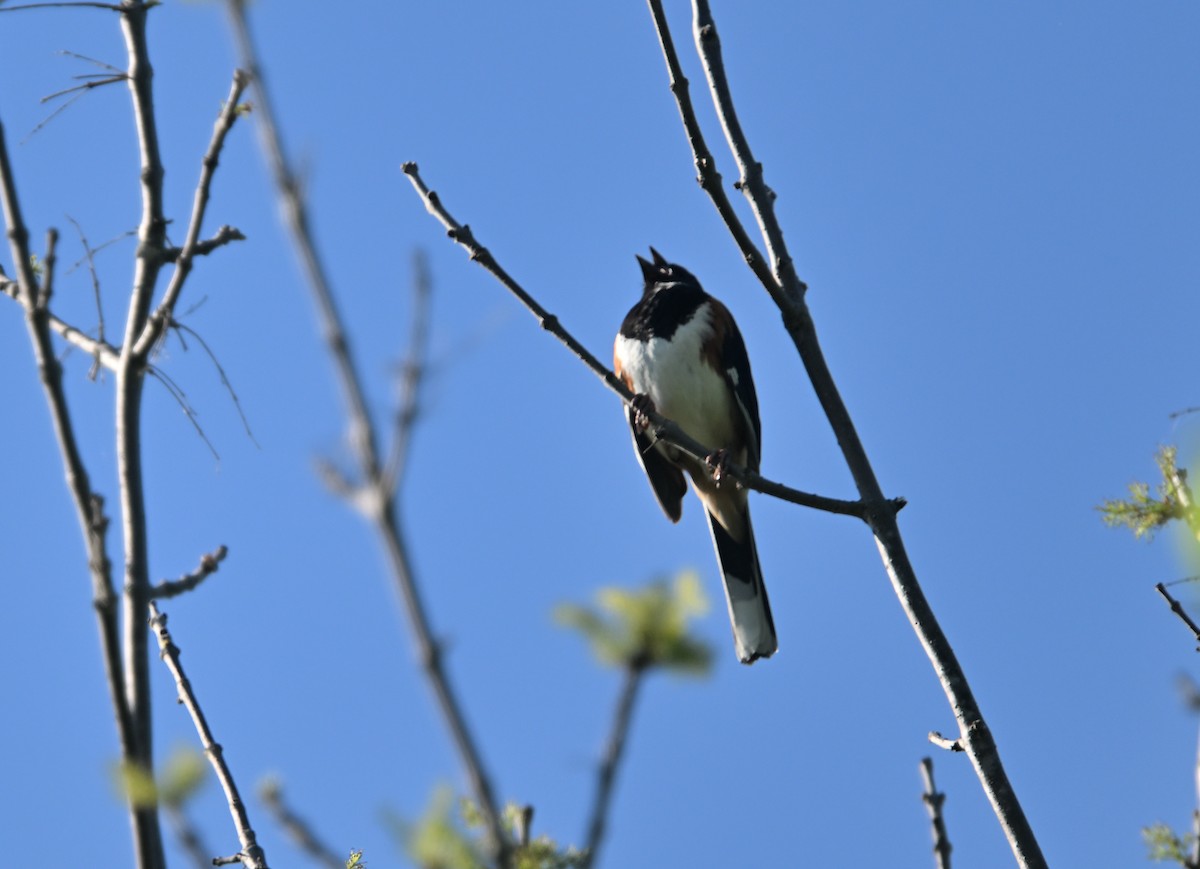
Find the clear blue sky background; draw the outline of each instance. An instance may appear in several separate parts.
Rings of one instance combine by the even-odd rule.
[[[619,780],[605,866],[932,866],[918,771],[929,730],[953,731],[953,718],[861,524],[755,497],[751,500],[782,650],[751,669],[735,663],[706,529],[693,499],[679,528],[663,519],[633,455],[619,403],[443,236],[398,169],[409,158],[512,273],[602,358],[640,283],[634,256],[653,244],[729,303],[747,337],[762,406],[765,474],[811,491],[851,498],[851,481],[780,322],[697,185],[648,14],[642,3],[327,3],[262,0],[251,7],[285,132],[306,169],[313,214],[377,414],[385,419],[408,324],[410,252],[427,249],[435,282],[432,373],[403,505],[416,565],[453,674],[502,796],[536,805],[535,831],[579,844],[619,679],[549,620],[554,604],[696,566],[717,606],[698,628],[719,652],[710,680],[649,680]],[[1193,807],[1197,718],[1182,708],[1173,680],[1195,666],[1194,643],[1151,586],[1194,573],[1171,533],[1149,546],[1102,526],[1094,506],[1152,471],[1155,446],[1175,441],[1194,458],[1200,418],[1167,416],[1200,400],[1195,377],[1200,298],[1200,7],[1182,0],[1148,3],[716,3],[716,12],[741,118],[767,174],[832,367],[887,492],[910,499],[901,524],[921,580],[993,728],[1012,780],[1052,866],[1128,867],[1144,860],[1139,828],[1160,819],[1184,828]],[[311,472],[316,456],[346,457],[340,401],[249,124],[238,125],[223,154],[207,228],[236,224],[249,239],[199,263],[181,306],[225,365],[262,448],[251,443],[205,354],[172,340],[159,362],[186,391],[221,459],[216,462],[163,388],[148,386],[145,442],[153,576],[177,577],[222,542],[231,556],[200,592],[165,605],[186,666],[244,791],[270,772],[331,843],[366,849],[372,868],[402,864],[380,819],[381,808],[416,816],[438,782],[466,785],[435,710],[371,533]],[[129,827],[108,780],[117,745],[99,659],[84,554],[18,307],[0,298],[4,603],[0,610],[5,771],[0,784],[5,850],[50,867],[128,866]],[[84,329],[97,320],[70,217],[99,245],[138,223],[137,161],[127,92],[118,85],[91,93],[22,145],[48,110],[37,100],[95,69],[59,49],[125,65],[116,16],[104,11],[56,10],[2,16],[0,110],[34,239],[52,224],[63,232],[57,310]],[[181,239],[201,158],[234,64],[220,4],[169,2],[152,13],[151,37],[173,239]],[[966,759],[934,754],[956,861],[976,867],[1011,866],[1008,849]],[[69,393],[94,481],[116,509],[111,378],[91,384],[80,353],[67,358]],[[736,176],[707,103],[685,3],[667,3],[677,40],[725,180]],[[128,238],[98,256],[109,333],[120,334],[134,251]],[[165,671],[153,669],[159,754],[196,741]],[[210,780],[193,811],[215,853],[237,850],[218,788]],[[274,866],[302,864],[254,799],[250,813]]]

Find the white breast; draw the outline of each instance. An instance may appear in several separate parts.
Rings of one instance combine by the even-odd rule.
[[[675,421],[690,435],[714,450],[733,446],[735,409],[728,385],[723,376],[703,361],[701,349],[703,342],[713,333],[708,306],[701,308],[691,321],[676,330],[670,341],[656,338],[644,343],[620,336],[617,342],[623,370],[631,378],[633,392],[648,394],[658,412]]]

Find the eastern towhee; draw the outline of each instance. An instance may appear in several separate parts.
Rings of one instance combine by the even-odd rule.
[[[737,656],[747,665],[778,650],[774,624],[760,568],[745,491],[732,481],[720,485],[712,470],[727,459],[755,472],[759,470],[761,429],[757,399],[743,339],[727,307],[704,292],[695,276],[651,249],[652,263],[638,257],[645,282],[642,299],[627,313],[614,346],[614,371],[638,398],[626,411],[633,433],[635,449],[660,505],[673,522],[680,520],[686,470],[705,509],[723,579]],[[640,411],[648,406],[679,424],[688,435],[718,451],[706,461],[698,461],[664,442],[654,440]]]

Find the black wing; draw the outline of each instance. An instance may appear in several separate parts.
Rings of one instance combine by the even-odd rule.
[[[633,435],[635,450],[661,507],[672,522],[677,522],[681,519],[682,501],[687,489],[687,485],[681,470],[670,462],[659,450],[655,449],[649,435],[635,424],[635,411],[631,407],[627,409],[627,415]]]
[[[725,378],[737,400],[745,424],[748,469],[758,472],[761,458],[761,424],[755,387],[751,373],[749,359],[742,336],[728,309],[716,299],[712,299],[712,303],[718,310],[717,318],[725,328],[720,357]]]

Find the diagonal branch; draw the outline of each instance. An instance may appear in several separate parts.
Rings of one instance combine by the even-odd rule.
[[[0,193],[14,267],[17,273],[14,295],[24,308],[26,324],[66,476],[66,483],[73,500],[87,553],[93,600],[101,642],[103,661],[123,759],[131,763],[136,757],[136,739],[132,718],[126,701],[115,593],[112,578],[112,568],[106,547],[108,520],[104,513],[102,497],[94,492],[81,453],[62,383],[62,368],[53,351],[50,325],[51,317],[39,300],[40,292],[32,267],[27,232],[22,215],[6,146],[3,127],[0,123]],[[137,826],[138,810],[131,809]]]
[[[180,663],[180,652],[173,642],[167,627],[167,616],[159,612],[155,603],[149,603],[150,625],[156,636],[162,658],[175,680],[179,702],[184,705],[191,717],[202,745],[225,794],[241,847],[238,858],[246,869],[268,869],[265,853],[258,844],[232,774],[224,758],[222,746],[215,741],[202,710]]]
[[[245,0],[227,0],[226,4],[239,51],[241,67],[247,70],[254,84],[263,152],[273,173],[284,216],[318,310],[318,320],[339,380],[350,423],[350,437],[362,481],[354,501],[375,529],[382,542],[418,648],[419,659],[468,776],[487,829],[496,864],[503,869],[511,864],[511,848],[487,770],[443,663],[441,644],[434,636],[412,565],[389,476],[381,464],[378,437],[367,411],[362,384],[322,260],[318,255],[299,181],[287,158],[246,17]],[[407,432],[396,436],[407,441]],[[414,385],[413,404],[417,399]]]
[[[468,225],[458,223],[445,208],[436,192],[429,189],[421,178],[416,164],[408,161],[402,168],[429,210],[447,229],[448,236],[468,251],[471,260],[477,262],[506,287],[538,320],[540,325],[562,343],[628,405],[635,396],[618,377],[589,351],[496,262],[491,253],[476,241]],[[721,474],[732,478],[745,487],[803,506],[828,512],[866,519],[874,506],[863,501],[848,501],[807,493],[770,480],[733,463],[727,463]],[[646,410],[645,414],[654,426],[651,433],[654,438],[665,440],[702,462],[715,452],[687,434],[673,421],[652,410]],[[876,507],[888,512],[895,512],[904,506],[904,499],[892,499]]]
[[[284,799],[282,787],[278,781],[272,779],[260,785],[258,792],[261,799],[277,822],[290,837],[295,845],[315,862],[330,869],[344,869],[346,861],[335,853],[333,849],[319,839],[309,823],[298,815]]]
[[[775,278],[767,288],[780,305],[786,300],[799,301],[807,288],[796,274],[793,261],[784,242],[782,229],[774,213],[775,194],[765,184],[762,166],[754,157],[735,110],[731,93],[725,74],[718,33],[707,0],[694,0],[694,36],[720,122],[739,169],[740,179],[735,185],[748,199],[763,238]]]
[[[589,869],[596,864],[596,858],[603,840],[617,771],[622,757],[636,699],[646,671],[644,665],[634,660],[624,669],[624,679],[615,712],[612,727],[597,778],[597,783],[581,869]]]
[[[698,172],[697,181],[709,196],[723,221],[729,229],[744,259],[765,286],[773,284],[774,279],[767,263],[743,225],[724,189],[721,175],[716,166],[716,162],[707,146],[689,95],[689,82],[683,74],[660,0],[649,0],[649,6],[667,65],[671,93],[675,96],[684,128],[693,154],[693,160]]]
[[[326,269],[313,241],[308,210],[302,191],[302,185],[287,156],[278,129],[269,93],[265,85],[245,13],[245,0],[225,0],[238,48],[240,65],[253,83],[257,105],[258,129],[263,152],[270,166],[283,208],[283,215],[318,310],[320,324],[325,342],[331,349],[343,396],[347,403],[350,423],[349,440],[371,478],[379,472],[379,451],[370,422],[364,393]]]
[[[413,257],[413,288],[412,321],[406,356],[400,370],[400,397],[394,417],[394,422],[388,457],[383,474],[383,485],[389,499],[396,493],[407,465],[412,433],[420,411],[418,396],[426,371],[429,337],[431,284],[424,252],[418,250]]]
[[[1155,585],[1155,588],[1167,602],[1170,608],[1187,626],[1191,630],[1196,641],[1200,643],[1200,628],[1183,607],[1179,600],[1173,597],[1166,589],[1165,584],[1160,582]]]
[[[976,702],[965,675],[920,586],[904,546],[894,511],[879,508],[887,503],[855,427],[826,362],[804,297],[806,286],[797,276],[774,210],[774,195],[763,181],[761,165],[755,161],[734,110],[715,25],[707,0],[693,0],[695,38],[717,111],[742,174],[739,185],[749,200],[771,257],[774,280],[762,282],[782,312],[784,324],[796,348],[842,452],[863,503],[868,506],[866,520],[871,527],[882,559],[896,594],[935,671],[960,728],[960,743],[969,756],[1020,866],[1036,869],[1047,866],[1040,847],[1009,781],[993,737]],[[666,23],[659,8],[654,22],[666,33]],[[662,39],[664,54],[674,54],[669,39]],[[691,107],[680,103],[680,113],[687,115]],[[654,13],[658,0],[648,0]],[[729,226],[736,238],[739,229]]]
[[[193,208],[184,244],[178,252],[167,250],[161,251],[164,260],[173,259],[175,268],[162,300],[149,319],[137,340],[133,352],[143,360],[157,341],[161,338],[170,322],[176,304],[191,269],[200,244],[199,237],[209,199],[212,180],[219,163],[219,157],[228,133],[243,110],[239,101],[248,83],[247,75],[241,70],[235,70],[229,95],[215,124],[212,138],[202,161],[202,170],[194,195]],[[242,237],[241,233],[229,227],[223,227],[216,240],[208,242],[206,253],[228,241]]]
[[[221,545],[214,551],[203,556],[196,570],[175,580],[165,580],[152,587],[151,596],[156,599],[165,599],[177,596],[192,590],[198,586],[211,575],[219,570],[220,564],[228,554],[227,546]]]

